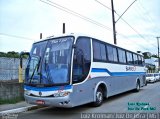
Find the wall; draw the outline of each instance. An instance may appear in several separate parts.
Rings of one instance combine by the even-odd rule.
[[[19,58],[12,58],[0,57],[0,99],[3,100],[8,100],[18,98],[23,98],[23,93],[24,93],[23,89],[23,85],[22,83],[18,83],[18,71],[20,60]],[[25,59],[23,59],[23,68],[25,68],[25,65],[27,60]],[[23,71],[23,76],[24,74],[24,69]]]
[[[19,58],[12,58],[0,57],[0,80],[11,80],[18,79],[18,71],[20,60]],[[25,59],[23,59],[23,69],[25,67],[26,63],[27,60]]]
[[[3,100],[7,100],[17,98],[17,97],[20,98],[20,97],[23,98],[23,94],[24,92],[23,87],[23,83],[18,83],[18,80],[16,83],[15,81],[13,82],[14,81],[11,82],[6,81],[8,82],[2,82],[1,80],[0,85],[0,99]]]

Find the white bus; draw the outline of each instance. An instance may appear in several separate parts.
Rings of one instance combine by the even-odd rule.
[[[79,35],[71,34],[69,35],[65,35],[58,37],[51,37],[47,39],[33,44],[31,51],[29,54],[28,63],[25,72],[24,92],[25,99],[28,103],[32,104],[52,106],[59,107],[73,107],[87,103],[91,103],[95,106],[99,106],[103,103],[103,99],[120,93],[135,89],[137,91],[139,91],[141,87],[145,85],[145,70],[143,56],[128,50],[119,47],[85,35]]]

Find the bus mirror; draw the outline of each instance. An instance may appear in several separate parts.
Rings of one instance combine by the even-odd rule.
[[[21,52],[20,54],[20,58],[21,57],[25,55],[29,55],[28,56],[30,55],[29,52]]]
[[[21,52],[20,55],[20,66],[22,69],[22,61],[23,63],[22,59],[23,61],[23,56],[28,55],[26,56],[30,56],[29,52]]]
[[[23,81],[23,75],[22,77],[23,73],[23,56],[28,55],[29,57],[29,52],[21,52],[20,55],[20,60],[19,71],[19,75],[18,80],[19,78],[19,83],[22,83]]]

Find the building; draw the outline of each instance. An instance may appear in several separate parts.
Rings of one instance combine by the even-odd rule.
[[[147,72],[151,72],[149,73],[154,72],[158,72],[158,58],[156,58],[150,57],[152,58],[145,59],[145,65],[147,69]]]

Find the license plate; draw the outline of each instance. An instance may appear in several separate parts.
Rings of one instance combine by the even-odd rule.
[[[40,105],[45,104],[45,101],[43,100],[38,100],[37,99],[36,104],[42,104]]]

